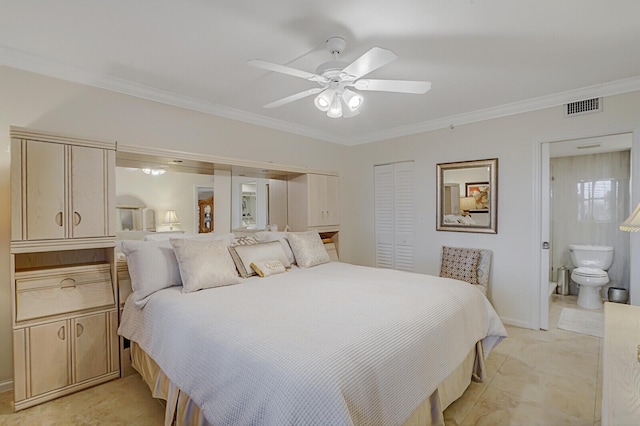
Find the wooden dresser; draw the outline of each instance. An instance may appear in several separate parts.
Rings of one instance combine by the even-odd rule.
[[[603,383],[602,426],[635,425],[640,425],[640,356],[639,352],[640,338],[640,306],[636,306],[606,302],[605,307],[604,341],[603,354]]]

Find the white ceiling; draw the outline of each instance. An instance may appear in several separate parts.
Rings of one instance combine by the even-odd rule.
[[[348,145],[356,144],[556,105],[571,101],[640,89],[640,1],[624,0],[395,0],[308,1],[304,0],[241,0],[227,1],[205,0],[112,0],[108,1],[70,0],[0,0],[0,64],[147,98],[200,111]],[[262,70],[246,65],[249,59],[261,59],[313,72],[319,64],[332,59],[323,43],[328,36],[342,35],[349,44],[340,59],[350,62],[374,46],[391,49],[400,59],[368,75],[372,78],[430,80],[434,87],[424,95],[367,92],[359,117],[333,120],[314,108],[312,96],[275,109],[263,109],[262,105],[317,85],[306,80]]]

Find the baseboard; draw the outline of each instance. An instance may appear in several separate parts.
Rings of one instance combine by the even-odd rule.
[[[505,325],[509,325],[518,327],[522,328],[533,329],[533,328],[529,322],[526,322],[521,320],[503,317],[501,315],[500,319]]]
[[[9,391],[13,390],[13,381],[11,380],[7,380],[9,381],[0,382],[0,393]]]

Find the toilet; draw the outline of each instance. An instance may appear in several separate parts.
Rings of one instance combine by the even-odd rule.
[[[609,281],[609,277],[606,271],[612,264],[614,248],[609,246],[577,245],[569,245],[570,252],[572,261],[575,267],[572,272],[571,278],[575,283],[579,285],[578,298],[577,302],[579,306],[588,309],[598,309],[603,307],[600,293],[602,286],[606,285]]]

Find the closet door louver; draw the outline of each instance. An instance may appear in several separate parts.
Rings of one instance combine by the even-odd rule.
[[[375,167],[375,219],[376,241],[376,267],[414,271],[414,190],[413,161]]]
[[[393,209],[393,200],[394,196],[393,183],[393,165],[382,165],[380,166],[375,166],[375,227],[376,267],[387,268],[394,268],[394,256]]]

